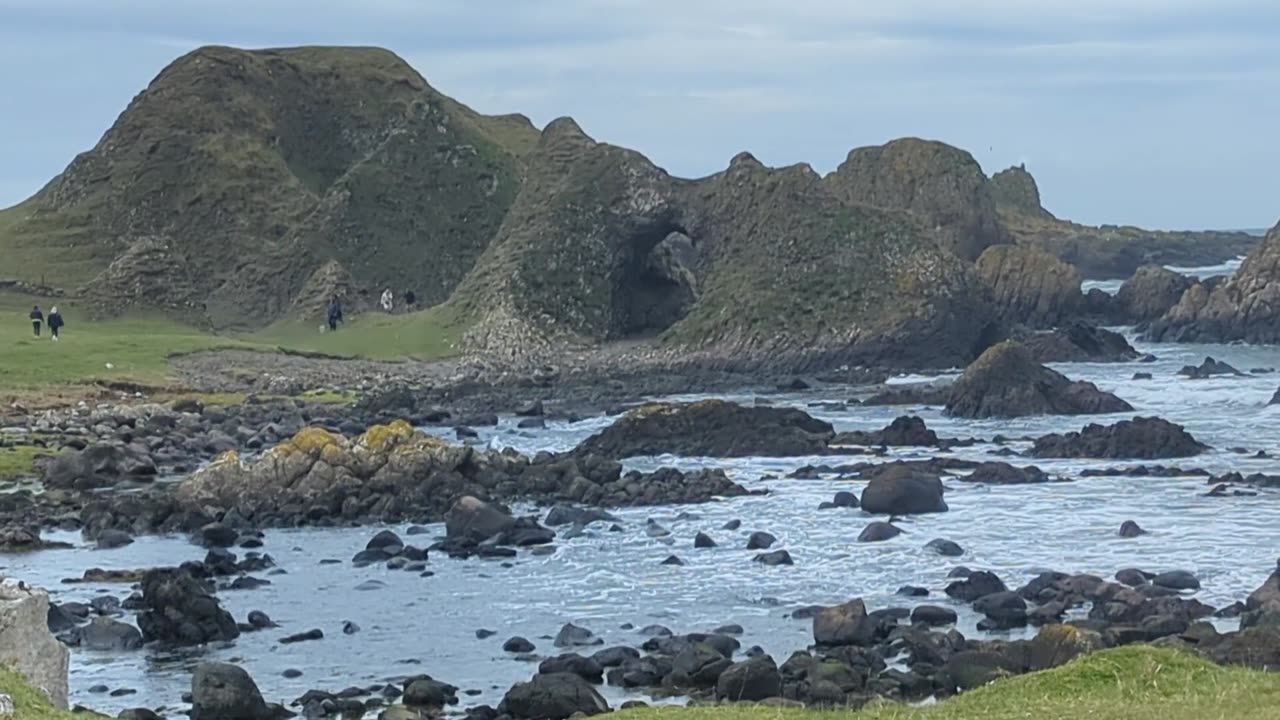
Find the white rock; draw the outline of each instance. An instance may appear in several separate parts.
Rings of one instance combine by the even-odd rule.
[[[0,694],[0,718],[9,718],[14,716],[16,712],[15,704],[11,696],[4,694]]]
[[[0,665],[11,668],[24,676],[32,686],[43,691],[58,709],[68,709],[68,686],[69,650],[49,632],[47,622],[49,599],[46,591],[30,588],[19,588],[11,579],[0,585]]]

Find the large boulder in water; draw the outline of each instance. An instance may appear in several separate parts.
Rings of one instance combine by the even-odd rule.
[[[861,497],[861,506],[864,511],[873,514],[907,514],[945,512],[948,508],[943,499],[944,488],[938,476],[907,465],[895,464],[886,467],[872,476]]]
[[[163,568],[146,571],[142,580],[142,610],[138,616],[138,625],[146,641],[157,641],[172,645],[195,645],[235,639],[240,635],[237,623],[205,586],[183,569]]]
[[[1037,439],[1030,453],[1033,457],[1046,458],[1148,459],[1179,458],[1196,456],[1210,448],[1195,440],[1183,427],[1159,418],[1144,418],[1140,417],[1106,426],[1090,424],[1078,432],[1045,435]]]
[[[939,444],[939,439],[936,433],[928,428],[923,419],[913,416],[902,416],[895,419],[884,429],[872,432],[858,431],[838,434],[831,441],[831,445],[882,446],[900,447],[917,446],[935,446]]]
[[[1160,318],[1178,303],[1184,294],[1196,282],[1190,278],[1159,265],[1147,265],[1138,269],[1134,275],[1123,283],[1115,298],[1115,307],[1120,319],[1128,323],[1143,323]]]
[[[446,516],[446,536],[451,539],[464,540],[475,542],[482,542],[498,536],[515,526],[516,520],[512,515],[497,507],[471,496],[464,496],[456,501]]]
[[[1010,325],[1020,324],[1040,328],[1051,327],[1080,313],[1084,301],[1081,291],[1082,276],[1076,268],[1038,248],[1022,245],[995,245],[987,249],[978,259],[976,265],[979,274],[991,287],[1001,320]]]
[[[1092,383],[1080,381],[1074,382],[1057,372],[1038,364],[1024,347],[1015,342],[1004,342],[990,348],[970,366],[951,389],[946,407],[948,415],[966,418],[1017,417],[1032,415],[1061,415],[1096,414],[1133,411],[1132,406],[1114,395],[1100,390]]]
[[[192,677],[191,720],[273,720],[279,716],[265,702],[255,682],[243,668],[232,664],[207,662],[198,665]]]
[[[498,709],[500,713],[504,713],[517,720],[565,720],[579,713],[590,716],[610,712],[609,706],[602,696],[585,680],[577,675],[566,673],[536,674],[530,681],[516,684],[505,695]]]
[[[754,456],[792,456],[822,453],[835,433],[831,425],[796,409],[765,407],[749,407],[721,400],[707,400],[685,404],[651,404],[629,411],[603,431],[586,439],[578,446],[576,453],[618,458],[670,454],[686,456],[729,457]]]
[[[1049,331],[1020,335],[1017,339],[1038,363],[1086,362],[1124,362],[1137,359],[1139,354],[1123,335],[1083,322],[1070,322]]]
[[[65,709],[68,703],[68,682],[69,650],[50,633],[48,622],[50,615],[49,596],[45,591],[31,588],[21,588],[9,583],[0,583],[0,665],[18,672],[33,687],[43,692],[55,707]]]
[[[1224,343],[1236,341],[1264,344],[1280,343],[1280,224],[1268,232],[1262,244],[1250,252],[1235,275],[1215,286],[1201,281],[1186,290],[1177,304],[1148,327],[1147,335],[1151,340],[1171,342],[1205,342]]]

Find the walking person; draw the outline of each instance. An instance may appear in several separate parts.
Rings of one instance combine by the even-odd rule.
[[[40,308],[37,304],[30,313],[29,317],[32,323],[34,337],[39,337],[41,333],[41,328],[44,317]]]
[[[388,313],[393,313],[394,296],[392,291],[387,287],[382,294],[380,300],[380,304],[384,311]]]
[[[332,300],[328,307],[327,316],[328,326],[331,331],[336,331],[337,326],[343,319],[341,304],[337,296],[333,296]]]
[[[65,324],[63,319],[57,307],[52,308],[48,318],[48,325],[51,332],[52,341],[59,341],[59,331]]]

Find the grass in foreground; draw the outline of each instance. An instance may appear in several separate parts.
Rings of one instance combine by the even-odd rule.
[[[858,712],[789,710],[765,706],[737,706],[649,709],[624,712],[620,717],[629,720],[834,720],[1030,720],[1270,720],[1280,718],[1280,675],[1237,668],[1224,668],[1183,652],[1147,647],[1127,647],[1089,655],[1054,670],[1007,679],[931,707],[912,708],[882,704]]]
[[[20,675],[8,669],[0,667],[0,693],[10,695],[14,701],[15,707],[14,720],[82,720],[89,718],[106,717],[95,714],[74,714],[54,709],[42,693],[30,687]]]
[[[7,482],[35,475],[35,458],[41,454],[52,454],[52,451],[47,448],[31,445],[15,445],[17,446],[0,447],[0,482]]]

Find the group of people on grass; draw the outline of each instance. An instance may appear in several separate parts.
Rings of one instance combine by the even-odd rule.
[[[344,321],[343,308],[339,297],[334,294],[327,308],[326,317],[329,331],[335,331],[338,325]],[[394,312],[394,294],[388,287],[381,295],[379,304],[385,312],[390,313]],[[403,301],[406,309],[411,310],[416,306],[417,299],[414,291],[405,291]]]
[[[51,335],[51,339],[55,342],[59,340],[59,331],[65,324],[61,314],[55,305],[51,310],[47,318],[47,322]],[[33,329],[33,333],[36,338],[41,336],[42,325],[46,319],[40,307],[35,305],[29,315]]]

